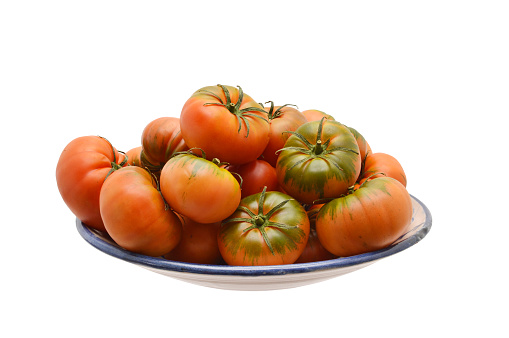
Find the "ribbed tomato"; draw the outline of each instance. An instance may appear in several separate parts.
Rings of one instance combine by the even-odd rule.
[[[327,120],[323,118],[319,121],[308,122],[297,129],[288,139],[280,153],[276,168],[279,183],[284,191],[302,203],[311,204],[320,199],[335,198],[347,192],[349,187],[355,183],[360,173],[361,167],[361,161],[358,144],[355,138],[348,128],[339,122]]]
[[[180,126],[180,119],[173,117],[161,117],[152,121],[144,128],[141,141],[142,143],[142,149],[141,158],[142,164],[153,172],[158,173],[171,156],[178,152],[185,151],[189,149],[182,137]]]
[[[104,138],[97,136],[83,136],[73,140],[66,146],[62,152],[56,167],[56,178],[59,191],[65,203],[78,219],[90,227],[94,228],[101,231],[105,231],[104,224],[100,214],[99,203],[99,196],[101,188],[106,178],[114,171],[119,169],[126,163],[125,156],[121,155],[111,143]]]
[[[180,117],[180,124],[183,138],[190,148],[199,148],[204,150],[209,160],[216,158],[231,164],[242,164],[250,162],[260,157],[269,142],[269,125],[266,112],[262,106],[242,91],[242,89],[229,86],[218,85],[205,87],[198,90],[185,102]]]
[[[172,250],[180,241],[182,228],[181,221],[174,212],[169,209],[161,195],[154,177],[148,170],[135,166],[129,166],[120,169],[111,174],[105,181],[100,193],[100,210],[107,232],[118,245],[130,251],[151,256],[160,256]]]
[[[316,219],[316,229],[320,242],[329,252],[342,257],[350,256],[378,250],[387,247],[407,232],[412,218],[412,205],[411,198],[405,187],[397,180],[387,177],[381,177],[366,181],[356,190],[345,196],[330,201],[321,208]]]
[[[210,161],[205,158],[189,153],[175,155],[166,163],[161,172],[160,179],[161,192],[170,206],[178,213],[200,223],[213,223],[221,221],[235,211],[241,199],[241,192],[239,184],[235,178],[217,159]]]
[[[305,209],[293,198],[280,192],[268,192],[264,190],[260,193],[249,196],[243,199],[235,212],[222,223],[218,236],[218,243],[221,254],[227,264],[244,266],[249,265],[267,265],[290,264],[295,262],[304,250],[309,236],[309,221]]]

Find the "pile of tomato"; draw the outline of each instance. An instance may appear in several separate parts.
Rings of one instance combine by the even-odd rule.
[[[143,130],[140,146],[125,152],[118,151],[105,137],[85,136],[74,139],[64,148],[56,167],[56,179],[61,196],[69,208],[84,224],[107,235],[122,248],[137,253],[177,261],[206,264],[251,265],[272,265],[311,262],[355,255],[386,248],[408,231],[412,216],[411,198],[406,188],[406,177],[401,165],[393,156],[383,153],[374,153],[366,140],[358,131],[335,120],[332,116],[317,110],[300,111],[293,105],[276,106],[270,101],[263,105],[254,100],[239,87],[218,85],[200,88],[185,102],[179,117],[161,117],[149,123]]]

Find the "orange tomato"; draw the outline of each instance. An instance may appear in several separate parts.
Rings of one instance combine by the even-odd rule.
[[[167,207],[158,189],[154,177],[145,169],[134,166],[129,166],[120,169],[111,174],[105,182],[100,192],[100,210],[107,232],[118,245],[130,251],[151,256],[161,256],[172,250],[180,241],[182,229],[181,221],[174,212]]]

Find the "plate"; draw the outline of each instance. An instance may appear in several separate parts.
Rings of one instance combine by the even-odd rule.
[[[412,220],[410,230],[390,246],[380,250],[358,255],[317,262],[282,265],[246,267],[242,266],[212,265],[179,262],[167,260],[163,258],[146,256],[128,251],[118,246],[105,234],[88,227],[77,218],[76,224],[79,234],[92,246],[108,255],[160,274],[193,284],[220,289],[253,291],[258,290],[275,290],[299,287],[327,280],[358,270],[409,248],[422,240],[430,230],[432,222],[432,217],[427,207],[419,200],[411,195],[413,210]]]

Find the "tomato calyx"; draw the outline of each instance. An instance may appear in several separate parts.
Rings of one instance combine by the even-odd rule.
[[[226,102],[224,102],[222,98],[217,95],[216,94],[206,90],[200,90],[203,92],[216,98],[219,102],[204,103],[204,106],[222,106],[226,108],[231,113],[236,116],[238,123],[238,132],[239,134],[242,126],[242,121],[246,126],[247,132],[245,137],[248,138],[250,130],[250,126],[249,122],[246,118],[246,116],[258,118],[268,123],[268,120],[256,114],[250,113],[256,111],[268,114],[264,109],[255,107],[249,107],[241,109],[240,108],[244,95],[242,88],[238,85],[239,91],[239,96],[236,103],[231,102],[231,97],[229,91],[225,86],[218,84],[221,88],[226,98]]]
[[[255,213],[248,208],[240,205],[237,210],[241,210],[249,215],[249,217],[240,217],[227,219],[222,223],[237,222],[245,222],[251,224],[251,225],[243,230],[244,233],[257,229],[261,234],[272,255],[276,255],[266,232],[267,227],[282,229],[290,229],[298,227],[276,222],[270,220],[273,214],[283,207],[290,199],[285,200],[278,204],[265,214],[263,212],[263,208],[267,187],[265,186],[259,197],[258,204],[258,214]]]
[[[341,151],[352,152],[356,154],[360,154],[358,152],[352,149],[347,148],[343,147],[335,147],[329,149],[329,145],[332,139],[329,139],[324,142],[322,140],[322,136],[323,124],[326,119],[324,116],[320,121],[318,128],[315,144],[313,144],[306,139],[303,135],[294,131],[287,131],[285,132],[296,136],[301,140],[304,145],[303,147],[290,146],[279,149],[276,153],[286,150],[296,150],[308,155],[308,156],[294,163],[288,170],[292,169],[296,166],[301,164],[311,159],[318,158],[326,159],[326,155],[337,151]],[[333,163],[339,171],[344,171],[337,163],[333,162]]]
[[[282,106],[279,107],[274,111],[275,106],[273,101],[269,101],[265,103],[270,103],[271,105],[269,109],[268,116],[269,121],[280,117],[283,113],[281,110],[285,107],[289,106],[293,106],[297,108],[297,109],[299,108],[295,105],[291,104],[286,104]]]

